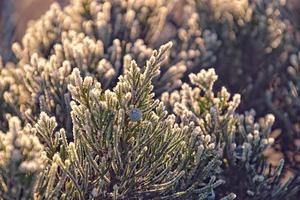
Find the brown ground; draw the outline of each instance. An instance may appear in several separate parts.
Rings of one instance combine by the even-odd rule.
[[[11,0],[14,2],[15,8],[16,13],[15,14],[17,26],[16,33],[16,40],[20,39],[23,35],[29,21],[32,20],[39,18],[45,11],[49,9],[50,5],[56,0]],[[66,1],[64,0],[55,1],[60,3],[62,4]]]

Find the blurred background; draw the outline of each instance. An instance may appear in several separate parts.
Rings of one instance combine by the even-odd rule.
[[[68,3],[68,0],[0,0],[0,54],[2,55],[3,59],[8,60],[12,58],[11,45],[13,41],[20,41],[30,21],[38,19],[43,13],[48,10],[51,4],[55,2],[59,3],[62,7]],[[286,0],[287,6],[291,11],[290,13],[291,15],[290,17],[299,24],[300,19],[298,16],[300,15],[294,15],[291,13],[297,13],[300,9],[300,5],[298,0]],[[184,2],[184,0],[181,1]]]
[[[66,5],[67,0],[11,0],[0,0],[0,53],[5,61],[13,59],[13,55],[11,49],[11,44],[15,41],[20,41],[20,40],[24,34],[26,28],[29,22],[32,20],[38,19],[44,12],[48,10],[50,5],[54,2],[58,2],[62,6]]]

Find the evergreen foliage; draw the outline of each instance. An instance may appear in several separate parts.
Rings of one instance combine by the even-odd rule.
[[[299,99],[299,50],[291,43],[298,35],[288,30],[292,20],[284,15],[286,7],[283,0],[188,0],[184,1],[166,0],[71,0],[69,5],[63,8],[56,3],[38,20],[30,24],[21,42],[12,46],[17,62],[0,62],[0,200],[35,199],[106,199],[110,200],[133,199],[200,199],[207,200],[220,199],[265,200],[296,199],[299,189],[300,179],[297,174],[286,179],[284,172],[286,162],[296,170],[299,165],[296,157],[285,156],[276,166],[271,165],[264,153],[277,142],[271,136],[273,124],[285,131],[278,142],[289,151],[297,155]],[[290,141],[292,145],[285,146]]]

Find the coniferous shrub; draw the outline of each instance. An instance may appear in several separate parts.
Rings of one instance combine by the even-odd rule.
[[[191,6],[195,7],[194,11],[198,18],[197,22],[199,27],[204,30],[209,30],[216,35],[217,39],[220,43],[220,46],[214,53],[217,58],[213,64],[222,78],[222,84],[228,86],[230,90],[241,93],[245,98],[245,106],[247,110],[253,106],[255,106],[260,109],[256,104],[263,104],[264,92],[268,87],[275,73],[279,71],[280,66],[287,58],[286,46],[289,38],[287,31],[287,26],[280,12],[283,6],[280,0],[257,0],[259,1],[245,0],[230,1],[224,0],[214,0],[210,1],[202,0],[191,0]],[[255,95],[257,100],[250,99]]]
[[[190,4],[194,9],[195,14],[198,18],[197,23],[201,30],[208,30],[215,35],[220,44],[214,53],[216,60],[211,65],[216,67],[216,71],[221,76],[219,87],[224,85],[231,91],[240,93],[243,97],[239,110],[244,111],[254,108],[259,116],[263,116],[267,112],[274,114],[277,119],[274,127],[281,129],[281,133],[279,137],[280,148],[294,173],[299,173],[299,120],[297,116],[299,112],[297,95],[298,85],[295,77],[297,73],[293,69],[297,64],[295,53],[298,54],[299,36],[299,23],[297,19],[297,5],[298,1],[268,0],[246,0],[238,1],[216,0],[209,1],[203,0],[190,0]]]
[[[3,143],[0,150],[1,170],[1,194],[3,199],[10,199],[11,186],[9,184],[11,179],[18,178],[13,185],[22,192],[14,193],[16,199],[24,198],[47,199],[216,199],[234,199],[237,195],[238,199],[278,199],[291,197],[298,189],[299,178],[292,178],[285,184],[280,183],[283,161],[276,170],[266,162],[262,152],[272,144],[274,140],[269,135],[274,118],[271,114],[256,124],[252,112],[240,115],[235,112],[240,100],[240,95],[234,95],[231,100],[230,95],[224,87],[216,96],[212,89],[217,77],[212,69],[189,75],[191,80],[197,87],[193,88],[186,84],[182,85],[182,90],[163,94],[162,101],[156,98],[153,92],[154,87],[152,83],[159,74],[160,65],[165,61],[170,42],[152,53],[144,68],[139,68],[134,60],[124,66],[124,75],[119,76],[116,86],[111,89],[103,89],[101,83],[91,76],[82,78],[79,69],[75,68],[69,77],[68,89],[72,99],[70,103],[73,141],[68,141],[65,129],[58,129],[56,119],[42,112],[36,124],[32,126],[28,124],[22,131],[20,127],[20,122],[16,117],[10,118],[8,134],[1,134]],[[26,175],[19,178],[14,173],[23,172],[24,165],[29,167]],[[239,172],[245,179],[237,180],[231,173]],[[14,157],[20,158],[22,162],[16,162]],[[236,183],[244,187],[233,188]],[[166,110],[172,108],[174,115]],[[18,139],[25,143],[19,144]],[[13,148],[8,146],[11,141]],[[31,183],[23,185],[24,181]]]
[[[267,162],[263,152],[274,143],[274,138],[270,137],[271,128],[275,119],[273,115],[269,114],[255,122],[255,111],[251,110],[242,115],[237,113],[236,110],[240,102],[240,94],[235,94],[232,98],[225,87],[215,94],[213,90],[214,83],[218,77],[212,68],[207,71],[203,70],[199,73],[190,75],[191,83],[197,86],[193,88],[187,84],[183,85],[181,90],[170,93],[164,93],[162,99],[173,110],[179,121],[183,124],[192,121],[201,128],[201,130],[209,141],[213,141],[218,149],[222,159],[222,171],[219,176],[226,182],[218,188],[218,192],[223,193],[229,190],[237,194],[237,199],[289,199],[298,190],[294,186],[299,180],[292,178],[285,184],[279,181],[283,179],[283,168],[284,160],[281,160],[279,166],[275,169]]]
[[[91,75],[99,80],[105,88],[111,88],[115,85],[117,77],[124,72],[122,66],[133,58],[143,66],[145,62],[151,55],[152,50],[169,40],[173,40],[176,45],[170,53],[169,59],[161,69],[161,74],[154,83],[157,96],[165,90],[171,91],[181,86],[181,79],[188,70],[200,63],[205,63],[214,58],[210,50],[206,47],[205,43],[214,41],[214,37],[204,35],[194,26],[193,19],[186,18],[184,25],[178,27],[169,22],[176,5],[176,1],[126,1],[116,0],[112,1],[88,0],[74,0],[62,10],[58,4],[53,4],[48,12],[37,21],[30,24],[21,42],[12,46],[18,60],[13,77],[14,82],[4,95],[5,102],[14,106],[17,110],[21,110],[20,117],[25,121],[36,121],[35,115],[42,111],[56,116],[58,121],[59,125],[68,124],[71,116],[68,117],[70,96],[67,92],[68,76],[74,67],[78,67],[84,76]],[[68,125],[68,133],[72,127]],[[161,32],[165,33],[161,38]],[[210,48],[215,48],[212,44]]]
[[[286,64],[290,46],[286,41],[290,35],[286,34],[285,24],[278,12],[281,7],[278,1],[190,1],[186,2],[150,0],[145,1],[97,0],[74,0],[63,9],[54,3],[49,11],[37,21],[31,24],[21,42],[12,46],[19,62],[0,65],[0,128],[4,133],[0,133],[0,199],[209,199],[293,199],[300,183],[298,176],[289,178],[287,182],[283,182],[283,160],[276,166],[271,166],[263,152],[272,146],[274,140],[270,135],[275,118],[271,113],[261,118],[268,110],[278,115],[273,109],[278,97],[269,87],[270,82],[264,78],[270,74],[273,80]],[[264,89],[256,97],[270,107],[253,105],[259,114],[257,123],[254,110],[246,111],[247,106],[242,105],[243,115],[238,112],[241,97],[238,93],[232,97],[225,87],[218,87],[215,93],[214,85],[218,77],[213,69],[199,70],[214,65],[221,76],[219,84],[229,86],[229,90],[241,92],[245,102],[253,102],[249,95],[258,88]],[[296,59],[293,54],[290,60],[291,66],[282,77],[293,76],[286,93],[293,95],[292,107],[297,105],[296,85],[297,69]],[[284,111],[291,101],[287,97],[279,111]],[[245,41],[250,52],[241,52]],[[253,56],[251,49],[256,49],[258,56]],[[170,40],[174,43],[171,49],[171,43],[161,45]],[[297,110],[288,116],[296,116]],[[249,70],[253,64],[256,70]],[[181,82],[190,80],[191,84]],[[286,92],[285,86],[279,88]],[[265,61],[261,56],[268,57]]]
[[[289,163],[290,169],[293,173],[299,173],[299,167],[300,162],[299,157],[300,154],[299,149],[300,145],[299,144],[300,133],[299,124],[299,114],[300,110],[299,103],[299,86],[300,82],[299,77],[299,65],[300,61],[299,52],[294,52],[296,53],[290,55],[289,61],[284,69],[279,73],[277,75],[274,89],[267,91],[266,95],[268,108],[272,111],[281,122],[281,126],[285,132],[283,134],[283,141],[281,147],[281,151],[283,152]]]
[[[21,129],[21,121],[16,117],[11,117],[9,120],[9,129],[7,133],[0,132],[0,199],[8,199],[6,200],[15,199],[33,199],[34,188],[40,172],[44,169],[46,160],[46,154],[43,146],[40,142],[34,131],[30,125],[27,126],[23,129]]]
[[[26,132],[14,133],[23,137],[29,132],[31,137],[39,137],[45,148],[44,154],[48,157],[47,163],[42,172],[38,173],[40,169],[35,170],[34,173],[39,175],[32,190],[26,189],[33,196],[38,199],[44,198],[49,199],[148,199],[181,199],[196,198],[205,199],[217,187],[225,182],[217,178],[221,164],[218,151],[212,141],[204,140],[200,128],[192,122],[185,125],[175,123],[175,115],[169,115],[164,107],[163,103],[154,98],[152,81],[159,73],[159,66],[164,60],[170,44],[161,47],[159,51],[155,50],[143,69],[139,68],[134,60],[124,66],[125,72],[112,90],[102,90],[101,83],[89,76],[82,78],[79,69],[75,68],[69,78],[68,88],[73,99],[70,104],[73,129],[73,141],[68,143],[64,128],[56,131],[57,124],[54,118],[48,117],[46,113],[42,112],[36,125],[26,127]],[[6,154],[13,151],[3,148],[1,156],[1,161]],[[4,200],[10,192],[10,188],[2,191]],[[5,167],[14,160],[10,160],[2,168],[10,172],[13,168]],[[233,199],[235,195],[230,193],[225,199]],[[3,136],[5,142],[10,136],[10,132]],[[10,173],[3,173],[2,176],[11,178]],[[9,130],[15,128],[9,123]]]

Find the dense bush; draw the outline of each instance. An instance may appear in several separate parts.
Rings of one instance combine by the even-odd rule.
[[[296,37],[296,29],[291,20],[285,13],[284,1],[268,0],[231,1],[223,0],[189,0],[185,1],[135,0],[73,0],[63,9],[56,3],[38,20],[30,24],[21,42],[12,46],[17,62],[0,64],[0,131],[0,183],[0,199],[208,199],[293,199],[299,189],[300,178],[296,176],[286,179],[283,172],[284,160],[272,167],[263,153],[273,145],[275,139],[270,136],[273,123],[284,131],[279,141],[290,167],[297,168],[297,158],[291,159],[297,151],[299,100],[299,62],[298,50],[293,43]],[[231,96],[228,91],[241,93]],[[214,70],[210,66],[215,66],[219,79]]]
[[[254,108],[258,114],[258,116],[262,116],[267,112],[273,113],[277,119],[274,127],[283,130],[278,140],[281,149],[289,163],[289,167],[296,169],[294,172],[299,173],[299,130],[299,120],[297,116],[300,110],[298,104],[297,91],[299,87],[297,81],[297,59],[295,54],[298,54],[299,36],[299,21],[297,21],[297,1],[293,2],[291,0],[287,6],[286,1],[280,0],[244,0],[238,1],[216,0],[190,0],[191,4],[198,18],[197,25],[203,30],[207,30],[216,35],[217,39],[220,43],[220,47],[213,51],[216,58],[215,62],[211,63],[211,66],[215,66],[217,72],[220,76],[220,82],[219,87],[226,86],[230,91],[240,93],[244,99],[241,103],[240,111],[245,111]]]
[[[91,75],[99,79],[104,88],[111,88],[116,82],[116,78],[124,72],[122,66],[132,58],[136,58],[138,64],[144,65],[146,59],[150,57],[153,48],[157,47],[166,41],[174,40],[176,44],[167,61],[161,69],[162,73],[154,83],[157,95],[166,90],[170,91],[177,88],[181,85],[181,79],[185,72],[197,64],[213,59],[212,54],[206,48],[205,42],[214,40],[210,37],[202,38],[201,33],[195,26],[189,29],[182,27],[178,31],[167,22],[167,18],[171,18],[175,4],[171,1],[109,1],[105,2],[80,0],[81,1],[72,1],[70,5],[61,10],[58,4],[53,4],[48,12],[35,23],[30,25],[20,44],[14,44],[13,49],[19,61],[16,65],[16,70],[13,75],[14,82],[4,95],[5,101],[15,106],[17,110],[21,110],[21,118],[25,120],[36,119],[35,115],[42,111],[55,115],[60,125],[67,124],[70,120],[68,102],[70,97],[67,93],[68,76],[74,67],[78,67],[83,75]],[[192,18],[183,26],[193,26]],[[160,37],[160,32],[166,32],[165,37]],[[6,72],[2,72],[5,76],[7,78]]]
[[[70,103],[71,113],[73,141],[68,142],[65,129],[57,130],[57,124],[54,117],[50,118],[43,111],[34,127],[28,124],[24,129],[20,129],[20,121],[15,117],[9,118],[9,132],[1,134],[2,140],[0,151],[1,161],[1,194],[3,199],[10,199],[13,193],[16,199],[36,198],[80,199],[208,199],[216,198],[233,199],[237,196],[243,199],[278,199],[290,197],[297,191],[299,180],[293,178],[284,185],[279,182],[282,175],[283,161],[277,169],[272,169],[265,161],[262,151],[275,141],[268,136],[275,118],[270,114],[258,124],[254,120],[253,111],[239,116],[235,111],[240,101],[240,95],[234,95],[230,101],[230,95],[225,88],[215,95],[213,91],[213,84],[217,78],[213,69],[190,75],[192,83],[199,86],[193,89],[185,83],[180,92],[163,93],[163,101],[154,98],[152,81],[159,73],[161,63],[165,60],[167,52],[170,47],[170,43],[161,47],[159,51],[154,51],[143,69],[138,67],[135,61],[126,64],[124,75],[119,76],[116,86],[111,90],[102,88],[101,83],[89,76],[82,78],[79,69],[75,68],[69,77],[68,89],[73,97]],[[240,180],[231,175],[237,172],[245,178]],[[173,110],[175,115],[168,113],[164,105]],[[232,187],[239,182],[240,188]]]

